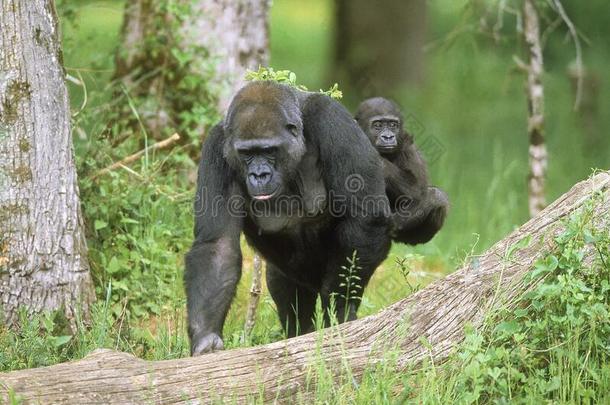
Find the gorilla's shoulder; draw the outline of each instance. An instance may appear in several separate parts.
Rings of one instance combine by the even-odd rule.
[[[327,95],[322,93],[301,91],[302,90],[297,90],[298,94],[298,97],[303,115],[317,114],[337,107],[342,108],[341,104]]]

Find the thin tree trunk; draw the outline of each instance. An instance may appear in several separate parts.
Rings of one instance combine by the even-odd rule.
[[[262,293],[262,273],[263,261],[259,255],[254,255],[252,271],[252,278],[246,316],[246,320],[244,326],[244,337],[249,337],[253,330],[256,322],[256,316],[258,304]]]
[[[546,206],[545,193],[545,182],[547,166],[547,151],[544,136],[544,88],[542,82],[542,77],[544,69],[542,51],[540,39],[540,30],[538,13],[532,0],[524,0],[523,12],[524,18],[524,36],[529,52],[529,64],[527,68],[527,90],[528,107],[529,156],[530,171],[528,180],[529,202],[529,208],[530,216],[535,216]]]
[[[334,56],[335,60],[332,76],[336,77],[338,71],[340,82],[355,89],[359,97],[388,95],[400,89],[401,85],[419,83],[423,77],[424,56],[423,51],[427,27],[426,18],[426,2],[422,0],[381,0],[374,2],[366,0],[335,0],[335,25]]]
[[[72,146],[69,105],[62,64],[61,39],[53,0],[30,0],[26,1],[0,0],[0,128],[0,310],[4,315],[4,321],[11,325],[16,321],[18,308],[22,306],[32,313],[63,308],[69,320],[74,321],[76,311],[81,308],[86,315],[94,296],[89,271]]]
[[[309,378],[318,361],[323,360],[330,371],[337,377],[349,366],[351,378],[359,379],[366,368],[373,367],[382,360],[389,347],[399,349],[398,372],[426,359],[441,363],[463,338],[465,324],[479,326],[490,309],[512,304],[533,285],[523,283],[523,276],[536,262],[555,247],[555,237],[565,230],[565,219],[584,205],[591,196],[602,193],[604,199],[594,206],[595,224],[600,227],[610,227],[610,172],[604,172],[576,185],[543,212],[456,272],[375,315],[325,330],[323,339],[318,332],[263,346],[224,351],[198,357],[164,361],[142,361],[128,354],[101,349],[82,360],[49,367],[1,374],[0,398],[7,399],[10,390],[27,401],[45,403],[119,403],[123,404],[150,403],[246,403],[254,398],[266,401],[290,402],[298,395],[302,401],[312,400],[315,392],[316,378]],[[530,245],[520,249],[510,249],[529,235]],[[591,260],[598,255],[591,244],[583,260]]]
[[[270,7],[270,0],[198,0],[194,1],[178,0],[179,5],[189,5],[188,15],[170,12],[164,5],[167,0],[135,0],[126,3],[122,33],[123,45],[117,52],[115,78],[122,82],[134,99],[142,98],[147,102],[137,103],[138,112],[150,134],[159,139],[171,133],[184,129],[183,114],[197,107],[214,108],[222,115],[236,90],[243,85],[243,77],[246,69],[255,69],[268,63],[268,15]],[[204,88],[183,89],[183,80],[189,76],[208,81]],[[185,65],[175,56],[180,53],[189,61]],[[203,133],[204,128],[188,128]],[[125,109],[125,114],[134,114],[129,109]]]

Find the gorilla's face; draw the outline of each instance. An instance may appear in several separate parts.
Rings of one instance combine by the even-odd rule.
[[[237,108],[230,108],[225,127],[229,136],[225,145],[225,155],[229,163],[240,175],[249,196],[257,200],[270,200],[282,194],[287,183],[292,177],[305,152],[305,146],[302,122],[297,102],[292,93],[275,88],[271,89],[262,86],[248,86],[249,91],[239,94]],[[278,102],[278,98],[285,101]]]
[[[388,114],[375,116],[370,118],[366,133],[373,144],[380,154],[391,154],[396,152],[400,149],[401,133],[401,123],[399,118],[393,115]]]

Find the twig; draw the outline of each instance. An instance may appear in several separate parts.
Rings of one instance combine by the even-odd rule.
[[[248,303],[246,319],[244,327],[244,338],[247,339],[250,335],[255,325],[257,308],[262,292],[262,260],[258,254],[255,254],[253,260],[252,280],[251,284],[249,301]]]
[[[578,73],[577,80],[576,101],[575,99],[574,109],[578,111],[582,99],[583,79],[584,75],[583,70],[582,50],[579,35],[576,28],[564,9],[560,0],[554,0],[551,4],[559,15],[568,28],[570,35],[572,38],[574,43],[576,54],[576,66]]]
[[[172,145],[180,139],[179,134],[175,133],[170,137],[162,141],[158,142],[119,161],[99,171],[91,177],[92,181],[116,169],[130,164],[142,157],[144,155],[152,151],[166,148]]]
[[[528,65],[520,58],[516,55],[513,55],[513,60],[515,63],[518,70],[524,73],[528,73],[529,71],[529,65]]]

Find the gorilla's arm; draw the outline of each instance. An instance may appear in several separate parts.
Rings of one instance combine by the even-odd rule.
[[[384,161],[384,172],[387,192],[394,205],[393,208],[391,234],[392,239],[398,242],[414,245],[429,242],[441,228],[446,217],[449,204],[448,197],[441,189],[429,186],[427,169],[426,164],[416,146],[407,141],[400,156],[396,162]]]
[[[229,199],[239,195],[230,170],[223,157],[222,149],[223,131],[221,126],[217,124],[204,143],[198,175],[197,193],[195,203],[195,240],[185,259],[186,268],[185,275],[185,284],[187,300],[188,330],[191,343],[191,354],[196,355],[223,348],[221,336],[224,321],[241,275],[241,265],[242,261],[239,240],[242,224],[241,216],[229,210]]]
[[[339,322],[354,319],[363,291],[375,269],[387,255],[390,245],[388,230],[389,203],[386,196],[381,160],[375,149],[347,110],[326,96],[312,95],[303,107],[303,118],[306,137],[313,138],[315,144],[319,145],[321,172],[331,200],[329,204],[334,216],[338,218],[334,234],[335,248],[327,265],[321,291],[322,302],[325,309],[329,307],[331,294],[335,293],[335,303]],[[353,269],[358,280],[351,280],[359,285],[353,292],[346,292],[345,277],[341,268],[348,265],[347,258],[351,257],[355,250],[358,258],[358,268]]]
[[[446,218],[449,205],[449,201],[445,192],[436,187],[428,187],[427,196],[425,200],[411,203],[411,207],[408,215],[402,214],[398,211],[393,213],[391,219],[392,223],[390,233],[393,240],[399,242],[412,245],[421,244],[425,243],[431,240],[442,227]],[[415,212],[414,217],[410,212]]]
[[[384,170],[384,177],[386,184],[386,190],[391,201],[408,198],[415,204],[421,203],[426,199],[429,183],[426,163],[412,141],[407,140],[398,156],[394,160],[382,159]],[[392,206],[392,210],[398,207]]]

